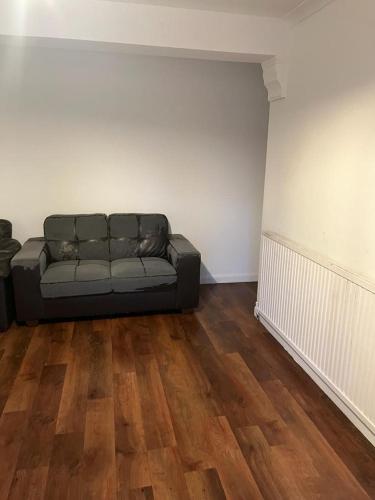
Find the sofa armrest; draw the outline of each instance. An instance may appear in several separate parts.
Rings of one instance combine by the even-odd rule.
[[[197,307],[199,302],[200,269],[201,259],[201,255],[191,243],[182,235],[177,234],[175,235],[169,235],[169,243],[167,249],[167,254],[169,260],[176,270],[177,274],[177,300],[176,307],[180,309],[188,309]]]
[[[11,262],[12,274],[17,316],[17,321],[31,321],[40,319],[43,315],[43,302],[40,290],[40,280],[48,264],[45,242],[43,238],[34,238],[26,241],[22,248],[13,258]]]
[[[45,249],[45,243],[44,239],[40,238],[33,238],[26,241],[19,252],[12,258],[11,265],[12,269],[19,267],[23,268],[23,270],[34,270],[38,267],[40,271],[40,277],[45,270],[47,266],[47,255]]]

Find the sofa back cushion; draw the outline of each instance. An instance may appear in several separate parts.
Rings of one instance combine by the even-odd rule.
[[[110,256],[111,260],[132,257],[157,257],[164,258],[166,255],[166,250],[168,238],[168,221],[165,215],[159,214],[111,214],[108,219],[110,244]]]
[[[53,215],[48,217],[44,223],[44,234],[49,252],[52,261],[74,260],[78,259],[87,260],[109,260],[109,248],[107,218],[105,214],[92,214],[88,215]]]

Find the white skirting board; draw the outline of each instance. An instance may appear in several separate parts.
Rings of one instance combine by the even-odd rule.
[[[260,274],[258,297],[255,313],[265,327],[283,346],[295,360],[309,375],[374,446],[375,444],[375,288],[372,283],[347,271],[277,235],[265,232],[262,236],[262,244]]]
[[[226,274],[210,275],[202,272],[201,277],[201,284],[229,283],[255,282],[258,281],[258,274],[255,273],[251,274]]]

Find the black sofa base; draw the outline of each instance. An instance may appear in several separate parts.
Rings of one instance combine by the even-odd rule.
[[[6,331],[12,322],[15,316],[13,296],[13,292],[12,281],[10,275],[6,278],[0,278],[0,332]]]
[[[163,310],[176,310],[176,293],[175,289],[156,292],[144,292],[119,294],[113,293],[108,294],[62,298],[50,299],[42,299],[40,305],[42,310],[38,317],[26,317],[19,313],[17,315],[17,321],[21,322],[32,323],[36,321],[48,319],[58,319],[74,318],[116,315],[143,312],[151,312]]]

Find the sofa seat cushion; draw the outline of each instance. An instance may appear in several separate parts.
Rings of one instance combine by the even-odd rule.
[[[177,277],[176,272],[172,265],[165,259],[153,257],[146,257],[144,258],[126,258],[114,260],[111,264],[111,274],[112,288],[115,293],[121,293],[147,291],[155,291],[157,288],[161,290],[175,285],[177,281]]]
[[[73,260],[69,261],[63,261],[52,263],[46,270],[41,279],[41,293],[44,298],[55,298],[90,295],[110,293],[112,290],[110,276],[110,262],[102,260],[82,260],[76,261]]]

